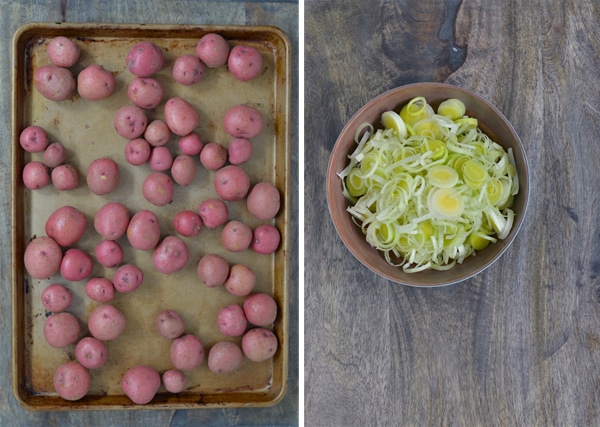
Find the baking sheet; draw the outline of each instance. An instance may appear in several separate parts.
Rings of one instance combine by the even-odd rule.
[[[127,409],[268,406],[280,401],[286,390],[288,353],[289,177],[289,43],[285,34],[275,27],[54,24],[28,24],[15,33],[13,50],[12,145],[13,202],[12,281],[13,315],[13,387],[15,395],[22,405],[30,410]],[[84,337],[88,315],[98,304],[84,294],[85,281],[69,283],[57,275],[45,280],[32,279],[24,269],[22,256],[27,243],[35,236],[44,235],[45,218],[61,205],[73,205],[85,213],[88,221],[85,237],[75,245],[93,255],[95,245],[102,239],[93,229],[93,216],[106,201],[121,201],[133,213],[148,208],[159,216],[162,236],[175,234],[171,218],[182,209],[196,210],[203,199],[216,196],[212,183],[213,173],[198,165],[195,182],[189,187],[176,187],[174,202],[166,207],[154,207],[141,196],[141,184],[150,171],[149,166],[131,166],[124,159],[125,140],[115,133],[112,122],[114,113],[120,106],[128,104],[127,85],[134,78],[125,67],[125,56],[133,44],[149,39],[163,49],[166,65],[154,77],[162,83],[165,93],[162,105],[148,112],[149,119],[162,118],[164,101],[173,96],[180,96],[192,104],[200,115],[200,124],[196,130],[205,142],[216,141],[226,146],[231,138],[223,131],[222,118],[229,107],[242,103],[255,106],[265,117],[265,130],[253,141],[253,158],[241,167],[248,172],[252,182],[269,181],[275,184],[282,196],[282,210],[272,222],[282,233],[282,243],[272,256],[259,255],[250,250],[230,254],[220,243],[220,229],[205,229],[195,238],[184,238],[190,249],[190,261],[183,271],[170,275],[159,274],[151,264],[151,251],[132,250],[125,238],[118,239],[125,252],[124,262],[139,265],[146,273],[142,286],[133,293],[117,295],[112,303],[126,314],[127,326],[121,338],[109,343],[109,363],[99,370],[91,370],[92,386],[87,396],[76,402],[65,401],[56,394],[52,383],[53,373],[58,366],[74,358],[74,345],[55,350],[45,342],[41,328],[48,314],[39,300],[42,290],[51,283],[61,283],[73,292],[74,300],[68,310],[80,319]],[[238,371],[227,375],[210,373],[206,361],[196,371],[186,372],[188,387],[180,394],[167,393],[162,386],[154,400],[146,405],[134,405],[121,390],[120,379],[128,367],[139,364],[151,365],[161,372],[172,367],[169,358],[170,342],[158,336],[154,326],[155,314],[167,308],[177,310],[184,317],[187,333],[195,334],[202,340],[207,354],[211,346],[219,340],[242,341],[221,334],[216,324],[217,311],[231,303],[242,303],[243,299],[229,295],[223,287],[210,289],[200,284],[195,273],[198,260],[206,253],[220,253],[232,264],[241,263],[250,266],[258,276],[255,290],[273,295],[279,307],[279,315],[272,327],[279,341],[279,349],[272,359],[257,364],[246,360]],[[86,101],[76,96],[69,100],[56,102],[46,100],[32,86],[33,70],[50,62],[45,51],[49,40],[60,35],[72,38],[82,49],[81,59],[72,68],[75,75],[88,64],[98,63],[115,73],[117,84],[111,97],[99,101]],[[221,33],[232,45],[249,44],[260,50],[263,57],[263,74],[250,82],[237,82],[224,67],[205,70],[204,79],[194,87],[175,84],[170,74],[173,62],[180,54],[195,53],[195,45],[202,35],[210,32]],[[35,191],[27,190],[22,183],[21,172],[25,162],[41,158],[41,154],[30,154],[19,148],[19,132],[28,125],[38,125],[46,129],[52,141],[60,141],[68,149],[66,162],[76,167],[80,175],[80,184],[76,190],[60,192],[51,186]],[[119,163],[121,176],[119,188],[106,196],[92,195],[85,184],[85,169],[92,159],[108,156]],[[228,202],[230,218],[242,220],[253,228],[263,223],[250,217],[243,202]],[[96,262],[91,276],[111,278],[115,270],[105,268]],[[177,155],[177,138],[173,135],[168,146]]]

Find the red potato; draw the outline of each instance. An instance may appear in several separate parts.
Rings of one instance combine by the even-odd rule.
[[[199,159],[202,165],[208,170],[215,171],[219,169],[224,166],[227,160],[227,150],[221,144],[214,142],[210,142],[205,145],[201,150]]]
[[[59,284],[51,284],[42,291],[41,297],[42,305],[49,311],[56,313],[64,311],[70,306],[73,296],[70,290]]]
[[[120,177],[119,168],[118,164],[114,160],[107,158],[100,158],[92,161],[87,168],[87,175],[86,173],[87,184],[91,192],[97,195],[104,195],[110,193],[116,189],[118,185]]]
[[[183,154],[175,158],[171,167],[171,175],[176,183],[181,186],[188,186],[192,184],[195,178],[196,174],[196,164],[193,158],[187,155]]]
[[[164,206],[172,202],[174,194],[174,183],[170,176],[162,172],[157,171],[152,173],[146,177],[142,185],[142,193],[145,199],[152,204],[158,206]]]
[[[131,102],[138,107],[147,110],[156,108],[161,103],[164,93],[162,86],[157,79],[149,78],[135,77],[128,86],[128,97]]]
[[[200,259],[197,268],[197,273],[198,277],[203,284],[208,287],[211,288],[217,287],[223,285],[229,275],[229,264],[223,257],[217,254],[207,254]]]
[[[87,281],[85,288],[85,292],[88,297],[97,302],[106,303],[110,301],[114,298],[115,294],[115,289],[112,281],[106,278],[100,277],[92,278]]]
[[[58,190],[63,191],[69,191],[74,189],[78,187],[79,181],[79,175],[76,169],[72,166],[68,164],[62,164],[52,169],[51,178],[53,184]]]
[[[152,257],[153,264],[158,271],[164,274],[173,274],[183,269],[188,262],[190,257],[188,248],[184,241],[175,236],[166,236],[159,244],[154,251]]]
[[[119,243],[113,240],[102,240],[95,248],[95,255],[98,262],[103,266],[107,268],[113,268],[118,266],[122,262],[124,255],[123,250]]]
[[[215,174],[213,184],[216,192],[220,198],[226,201],[237,201],[243,199],[248,193],[250,186],[250,179],[247,173],[237,165],[227,165],[220,169]]]
[[[194,107],[185,100],[179,97],[175,97],[170,99],[165,103],[164,110],[165,120],[171,131],[178,136],[184,136],[189,134],[199,125],[199,117]]]
[[[129,293],[140,287],[144,279],[144,273],[140,268],[132,264],[125,264],[118,268],[113,277],[112,282],[116,291],[123,293]]]
[[[257,326],[267,326],[273,323],[276,319],[278,310],[276,302],[270,295],[263,293],[256,293],[247,297],[244,301],[243,306],[243,310],[247,320],[251,323]]]
[[[154,43],[147,41],[142,41],[133,46],[126,56],[126,68],[134,75],[140,77],[147,77],[159,71],[163,67],[164,59],[162,50]]]
[[[167,147],[161,146],[156,147],[152,148],[150,156],[148,160],[149,165],[152,170],[157,171],[166,171],[170,169],[173,163],[173,157],[170,151]]]
[[[166,339],[174,339],[180,337],[184,333],[185,329],[184,321],[180,314],[173,310],[168,309],[160,312],[157,316],[155,322],[156,328],[160,336]]]
[[[32,125],[34,126],[29,126],[22,130],[19,137],[19,141],[22,148],[26,151],[31,153],[35,153],[42,152],[48,147],[49,143],[49,138],[46,130],[39,126]]]
[[[200,60],[209,68],[217,68],[226,65],[230,50],[228,42],[220,35],[215,33],[208,33],[200,38],[196,46],[196,52]]]
[[[253,233],[253,239],[250,247],[257,253],[267,255],[271,254],[276,251],[279,246],[281,238],[279,231],[276,227],[268,224],[257,226]]]
[[[113,73],[98,64],[91,64],[82,70],[77,77],[77,89],[80,96],[86,100],[95,101],[104,99],[110,96],[114,91],[116,82]]]
[[[84,367],[90,369],[98,369],[104,366],[107,362],[109,353],[108,348],[103,342],[93,337],[83,337],[77,344],[75,348],[75,356],[78,362]]]
[[[276,353],[278,346],[277,337],[269,330],[262,328],[254,328],[245,333],[242,339],[242,349],[245,356],[250,360],[254,362],[259,362],[270,359]]]
[[[57,36],[50,41],[47,46],[47,54],[51,62],[56,66],[69,68],[77,62],[81,54],[81,50],[77,44],[69,38],[62,36]]]
[[[53,276],[60,268],[63,255],[60,245],[52,238],[45,236],[41,236],[33,239],[27,246],[24,253],[24,264],[26,269],[33,278],[42,279]]]
[[[247,208],[251,215],[260,220],[267,221],[272,219],[276,216],[280,209],[280,194],[277,188],[272,184],[268,182],[259,182],[252,187],[248,194],[246,201]]]
[[[204,76],[204,66],[200,59],[196,56],[187,54],[179,57],[175,61],[172,71],[172,78],[178,83],[187,86],[194,85],[201,81]]]
[[[178,147],[182,154],[190,156],[194,156],[199,155],[203,147],[203,143],[199,134],[195,132],[192,132],[189,134],[181,137],[178,142]]]
[[[129,223],[127,230],[127,237],[130,245],[136,249],[145,250],[153,249],[157,245],[160,238],[160,227],[158,217],[152,211],[146,210],[142,210],[134,214]]]
[[[246,138],[236,138],[229,142],[228,151],[228,159],[231,164],[235,165],[239,165],[245,163],[251,159],[253,150],[251,141]]]
[[[233,342],[221,341],[212,346],[208,355],[208,367],[212,372],[220,374],[225,374],[233,372],[240,368],[243,362],[243,353],[240,347]]]
[[[62,206],[54,211],[47,219],[45,225],[45,231],[47,235],[55,240],[60,246],[64,247],[72,245],[78,241],[83,235],[85,231],[87,222],[85,215],[79,210],[72,206]]]
[[[238,304],[230,304],[219,311],[217,318],[217,325],[222,334],[229,336],[241,336],[245,333],[248,323],[243,310]]]
[[[61,262],[60,271],[64,279],[71,281],[80,281],[88,278],[91,274],[93,267],[93,261],[90,255],[78,248],[69,248],[64,254]]]
[[[211,198],[213,199],[208,199],[202,202],[199,207],[199,214],[205,226],[210,229],[213,229],[226,223],[229,217],[228,208],[223,200]]]
[[[232,107],[227,111],[224,117],[224,128],[227,133],[235,138],[244,138],[251,139],[258,136],[262,131],[264,127],[264,120],[260,112],[251,106],[240,104]]]
[[[78,319],[73,314],[66,312],[61,312],[59,313],[51,314],[44,322],[43,330],[44,338],[49,345],[55,348],[62,348],[72,344],[77,341],[80,333],[80,325]]]
[[[235,296],[242,297],[249,295],[256,283],[256,276],[253,270],[247,266],[242,264],[236,264],[230,267],[230,273],[224,285],[225,289],[231,294]]]
[[[140,137],[144,132],[148,123],[148,119],[146,113],[141,108],[134,105],[125,105],[117,110],[114,116],[113,124],[115,129],[120,136],[130,140]]]
[[[51,182],[51,177],[49,169],[46,165],[41,162],[37,161],[31,161],[26,164],[23,169],[23,182],[26,188],[31,190],[35,190],[43,188],[47,186]]]
[[[115,240],[126,234],[130,219],[130,213],[126,206],[119,202],[107,202],[99,209],[94,218],[94,229],[106,240]]]
[[[109,304],[105,304],[97,307],[93,310],[88,319],[88,327],[91,335],[95,338],[101,341],[109,341],[117,339],[124,331],[126,324],[126,319],[123,313],[113,305]]]
[[[65,146],[58,142],[54,142],[47,146],[43,153],[43,158],[42,162],[47,166],[52,168],[58,166],[64,162],[66,158],[66,151]]]
[[[125,147],[125,157],[127,162],[135,166],[139,166],[145,163],[149,160],[151,152],[151,146],[145,139],[141,138],[134,138],[127,143]]]
[[[172,363],[175,368],[183,371],[194,370],[202,364],[204,357],[204,348],[202,343],[199,338],[191,334],[186,334],[174,340],[171,345],[170,352],[170,358]]]
[[[221,240],[224,247],[231,252],[241,252],[245,250],[249,247],[253,237],[253,231],[248,225],[236,220],[231,220],[224,227],[221,234]]]
[[[127,370],[121,381],[121,386],[125,394],[136,404],[147,404],[153,399],[161,384],[161,380],[160,376],[156,370],[149,366],[145,366],[137,365]]]
[[[53,65],[45,65],[35,70],[34,75],[34,86],[43,97],[53,101],[62,101],[71,98],[76,88],[76,81],[72,73],[68,68],[60,67]]]
[[[183,236],[188,237],[192,237],[197,235],[201,232],[203,223],[199,215],[194,212],[189,210],[185,210],[177,213],[174,218],[174,227],[177,233]]]
[[[73,401],[81,400],[89,391],[91,382],[91,378],[88,370],[79,363],[72,361],[59,366],[56,370],[53,377],[53,385],[59,396],[66,400]]]
[[[237,79],[243,82],[249,81],[257,77],[262,72],[263,64],[262,56],[258,50],[252,46],[242,45],[237,45],[232,48],[228,57],[228,68],[232,75]]]
[[[152,146],[156,147],[163,146],[167,144],[171,136],[171,132],[168,126],[164,120],[156,119],[148,124],[144,133],[144,139]]]
[[[174,393],[178,393],[182,392],[185,388],[187,381],[185,375],[180,371],[176,369],[169,369],[163,373],[162,377],[162,381],[163,385],[168,392]]]

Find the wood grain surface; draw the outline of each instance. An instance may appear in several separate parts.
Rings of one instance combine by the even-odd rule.
[[[305,423],[311,426],[600,426],[600,161],[600,91],[600,5],[594,0],[474,1],[390,0],[331,2],[305,0],[305,276]],[[485,97],[509,118],[522,140],[529,160],[532,188],[528,216],[514,244],[496,264],[470,280],[445,288],[421,289],[394,284],[373,274],[354,259],[337,235],[328,215],[325,193],[325,176],[330,152],[343,125],[366,101],[395,86],[420,81],[444,82],[467,88]]]
[[[8,242],[11,238],[10,203],[10,93],[11,52],[13,35],[21,25],[31,22],[63,22],[225,25],[276,25],[288,34],[292,48],[292,88],[291,115],[292,119],[291,150],[291,193],[296,194],[298,190],[298,80],[298,1],[196,1],[192,0],[172,1],[149,0],[145,1],[68,1],[64,0],[46,1],[12,1],[0,0],[0,31],[0,74],[1,118],[0,125],[0,189],[2,196],[0,200],[0,232],[4,247],[0,261],[0,401],[0,426],[139,426],[220,426],[224,425],[247,426],[294,426],[299,424],[298,313],[298,209],[297,197],[290,200],[292,217],[290,244],[290,358],[287,394],[279,404],[266,408],[254,408],[195,410],[47,412],[29,412],[20,407],[12,394],[11,377],[11,332],[10,251]]]

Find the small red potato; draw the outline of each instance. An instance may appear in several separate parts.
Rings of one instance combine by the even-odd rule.
[[[196,174],[196,164],[193,158],[187,155],[183,154],[175,158],[171,167],[171,175],[177,184],[183,186],[188,186],[192,184],[195,178]]]
[[[88,327],[91,335],[95,338],[101,341],[109,341],[117,339],[124,331],[126,324],[126,319],[123,313],[113,305],[109,304],[105,304],[97,307],[93,310],[88,319]]]
[[[243,199],[248,193],[250,186],[250,179],[247,173],[237,165],[227,165],[220,169],[215,173],[213,185],[218,196],[225,201],[237,201]]]
[[[58,166],[64,162],[66,158],[66,151],[65,146],[58,142],[55,142],[48,145],[44,151],[42,160],[45,165],[52,168]]]
[[[139,166],[145,163],[149,160],[151,152],[151,146],[145,139],[141,138],[134,138],[127,143],[125,147],[125,157],[127,162],[135,166]]]
[[[224,128],[227,133],[235,138],[244,138],[251,139],[259,135],[262,131],[264,127],[264,120],[260,112],[254,108],[244,104],[240,104],[232,107],[227,111],[224,117]]]
[[[90,255],[78,248],[69,248],[64,254],[61,262],[60,271],[64,279],[71,281],[80,281],[89,277],[93,268],[93,261]]]
[[[140,77],[147,77],[159,71],[163,67],[164,59],[162,50],[154,43],[147,41],[142,41],[133,46],[126,56],[126,68],[134,75]]]
[[[265,224],[257,227],[253,233],[253,239],[250,247],[257,253],[267,255],[276,251],[279,245],[281,237],[278,229],[271,225]]]
[[[187,54],[189,55],[184,55],[177,58],[173,66],[172,73],[173,79],[178,83],[186,86],[190,86],[196,84],[201,81],[204,75],[204,66],[200,59],[196,56]]]
[[[45,236],[41,236],[33,239],[26,247],[24,255],[24,264],[26,269],[33,278],[40,279],[49,278],[59,271],[63,255],[62,250],[58,243],[52,238]]]
[[[276,320],[277,314],[277,305],[274,299],[270,295],[263,293],[256,293],[247,297],[244,301],[243,306],[244,314],[249,322],[257,326],[266,326],[271,324]]]
[[[142,210],[134,214],[129,223],[127,230],[127,237],[130,245],[136,249],[145,250],[153,249],[157,245],[160,238],[160,227],[158,218],[152,211],[146,210]]]
[[[185,100],[179,97],[175,97],[170,99],[165,103],[164,110],[165,120],[171,131],[178,136],[184,136],[189,134],[199,125],[199,117],[194,107]]]
[[[235,296],[242,297],[249,295],[256,283],[256,276],[252,269],[245,265],[241,264],[236,264],[230,267],[230,273],[224,285],[226,290],[231,294]]]
[[[228,42],[221,36],[215,33],[208,33],[200,38],[196,46],[196,52],[200,60],[209,68],[217,68],[226,64],[227,62],[230,50]]]
[[[201,282],[207,287],[212,288],[220,286],[224,284],[229,274],[229,264],[223,257],[217,254],[207,254],[200,259],[197,268],[197,274]]]
[[[109,355],[108,348],[103,342],[93,337],[83,337],[77,344],[75,348],[75,356],[78,362],[84,367],[90,369],[96,369],[100,368],[106,364]]]
[[[174,183],[170,176],[162,172],[156,171],[146,177],[142,185],[142,193],[145,199],[152,204],[158,206],[164,206],[172,202],[174,194]]]
[[[60,67],[53,65],[44,65],[36,70],[34,73],[34,86],[44,98],[54,101],[62,101],[71,98],[76,88],[76,81],[72,73],[68,68]]]
[[[256,48],[245,45],[237,45],[232,48],[228,57],[228,68],[232,75],[237,79],[243,82],[249,81],[257,77],[262,72],[262,56]]]
[[[77,341],[80,333],[80,325],[78,319],[73,314],[66,312],[62,312],[58,313],[52,314],[44,321],[43,332],[45,339],[49,345],[55,348],[63,348]]]
[[[130,219],[130,213],[126,206],[119,202],[106,202],[98,211],[94,219],[94,229],[106,240],[115,240],[126,234]]]
[[[53,238],[60,246],[64,247],[72,245],[78,241],[83,235],[85,231],[87,221],[85,215],[79,210],[72,206],[62,206],[54,211],[47,219],[45,225],[45,231],[48,236]]]
[[[227,160],[227,150],[221,144],[214,142],[210,142],[205,145],[201,150],[199,159],[202,165],[208,170],[215,171],[219,169],[224,166]]]
[[[280,194],[277,188],[272,184],[268,182],[259,182],[253,186],[248,194],[246,202],[248,211],[256,218],[260,220],[267,221],[273,219],[279,211],[280,207]]]
[[[191,133],[180,138],[178,142],[178,147],[182,154],[190,156],[194,156],[199,155],[203,147],[203,143],[199,134],[195,132],[191,132]]]
[[[174,236],[166,236],[160,243],[153,252],[152,259],[155,268],[160,272],[164,274],[173,274],[183,269],[189,261],[189,251],[185,242],[178,237]]]
[[[187,380],[184,373],[176,369],[169,369],[163,373],[162,377],[162,381],[163,385],[168,392],[174,393],[178,393],[182,392],[185,388]]]
[[[56,313],[62,312],[68,308],[72,301],[73,297],[71,291],[66,288],[62,285],[54,283],[50,285],[43,290],[41,296],[41,300],[44,307],[49,311]]]
[[[245,333],[247,326],[247,320],[245,316],[244,311],[238,304],[230,304],[219,311],[217,318],[217,324],[219,329],[224,335],[231,336],[241,336]]]
[[[120,176],[118,164],[114,160],[107,158],[100,158],[92,161],[87,168],[87,184],[91,192],[97,195],[105,195],[115,190],[118,185]]]
[[[149,78],[135,77],[128,86],[128,97],[131,102],[138,107],[147,110],[154,109],[161,103],[164,93],[162,86],[157,79]]]
[[[262,328],[254,328],[245,333],[242,339],[242,349],[245,356],[250,360],[254,362],[259,362],[272,358],[276,351],[277,351],[278,345],[277,337],[269,330]]]
[[[115,78],[113,73],[98,64],[91,64],[82,70],[77,77],[77,89],[80,96],[86,100],[95,101],[105,99],[113,93],[115,86]]]
[[[115,294],[115,289],[112,281],[106,278],[100,277],[96,277],[88,280],[85,287],[85,292],[88,297],[97,302],[106,303],[110,301],[114,298]]]
[[[157,171],[165,171],[169,170],[172,166],[173,162],[173,157],[170,151],[167,147],[159,146],[152,148],[150,156],[148,160],[149,165],[152,170]]]
[[[50,41],[47,46],[47,54],[51,62],[56,66],[69,68],[77,62],[81,54],[81,50],[77,44],[67,37],[61,36],[57,36]]]
[[[199,207],[199,214],[204,224],[207,228],[212,229],[224,224],[227,222],[229,215],[227,206],[223,200],[211,198],[213,199],[208,199],[202,202]]]
[[[51,178],[53,184],[58,190],[63,191],[68,191],[77,188],[79,181],[79,176],[77,171],[72,165],[66,164],[62,164],[52,169]]]
[[[123,137],[130,140],[140,137],[144,132],[148,123],[148,119],[145,112],[141,108],[134,105],[125,105],[117,110],[114,116],[114,127],[118,134]]]
[[[171,132],[168,126],[165,121],[159,119],[155,119],[149,123],[145,130],[143,138],[152,146],[156,147],[163,146],[167,144],[171,136]]]
[[[66,400],[73,401],[79,400],[85,396],[89,390],[91,382],[89,371],[79,363],[72,361],[59,366],[54,373],[53,382],[54,387],[60,397]]]
[[[174,339],[180,337],[184,333],[185,329],[184,321],[180,314],[173,310],[168,309],[162,311],[157,315],[155,323],[159,335],[166,339]]]
[[[246,138],[236,138],[229,142],[228,151],[228,159],[231,164],[235,165],[239,165],[245,163],[251,159],[253,150],[251,141]]]
[[[19,137],[19,141],[22,148],[26,151],[31,153],[35,153],[42,152],[48,147],[49,143],[49,138],[46,131],[42,127],[33,125],[35,126],[29,126],[22,130]]]
[[[177,233],[183,236],[188,237],[192,237],[197,235],[201,232],[203,223],[200,217],[197,213],[189,210],[185,210],[180,212],[175,215],[174,220],[174,227]]]
[[[199,338],[191,334],[186,334],[174,340],[171,345],[170,352],[170,358],[172,363],[175,368],[184,371],[193,370],[200,366],[204,358],[204,348],[202,343]]]
[[[124,375],[121,382],[121,386],[125,394],[136,404],[147,404],[153,399],[160,386],[161,382],[160,376],[156,370],[149,366],[143,366],[139,365],[128,369]]]
[[[113,268],[119,265],[122,261],[124,256],[124,252],[119,243],[114,240],[102,240],[95,248],[95,255],[98,262],[103,266],[107,268]]]
[[[225,374],[233,372],[240,368],[243,362],[243,353],[240,347],[233,342],[221,341],[212,346],[208,355],[208,367],[212,372],[220,374]]]
[[[248,225],[236,220],[231,220],[224,227],[221,234],[221,240],[224,247],[231,252],[241,252],[247,249],[251,244],[253,236],[253,231]]]
[[[112,282],[116,290],[122,293],[127,293],[132,292],[138,288],[142,284],[144,277],[143,271],[138,267],[132,264],[125,264],[117,269],[113,277]]]
[[[31,161],[26,164],[23,169],[23,182],[26,188],[31,190],[35,190],[43,188],[47,186],[51,182],[51,177],[49,169],[46,165],[41,162],[37,161]]]

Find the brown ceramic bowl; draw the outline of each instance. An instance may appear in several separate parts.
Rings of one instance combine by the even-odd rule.
[[[337,232],[348,249],[360,262],[374,272],[387,279],[401,284],[422,287],[431,287],[449,285],[468,279],[481,272],[498,260],[511,244],[519,231],[526,215],[529,196],[529,177],[527,161],[521,141],[512,126],[500,111],[479,96],[469,91],[452,85],[437,83],[414,83],[390,90],[376,97],[360,109],[345,126],[339,136],[333,149],[328,167],[326,187],[329,210]],[[434,109],[443,101],[449,98],[458,98],[465,104],[467,115],[477,118],[480,127],[487,135],[506,149],[513,148],[520,184],[520,189],[512,208],[515,213],[514,223],[511,231],[507,238],[491,244],[486,248],[446,271],[429,270],[416,273],[406,273],[400,268],[389,265],[381,254],[367,243],[364,235],[359,227],[355,225],[346,209],[349,205],[342,193],[342,183],[337,173],[343,170],[348,163],[347,155],[353,151],[356,146],[354,139],[355,130],[364,122],[368,122],[380,128],[380,117],[383,112],[390,110],[398,110],[415,96],[424,96]]]

